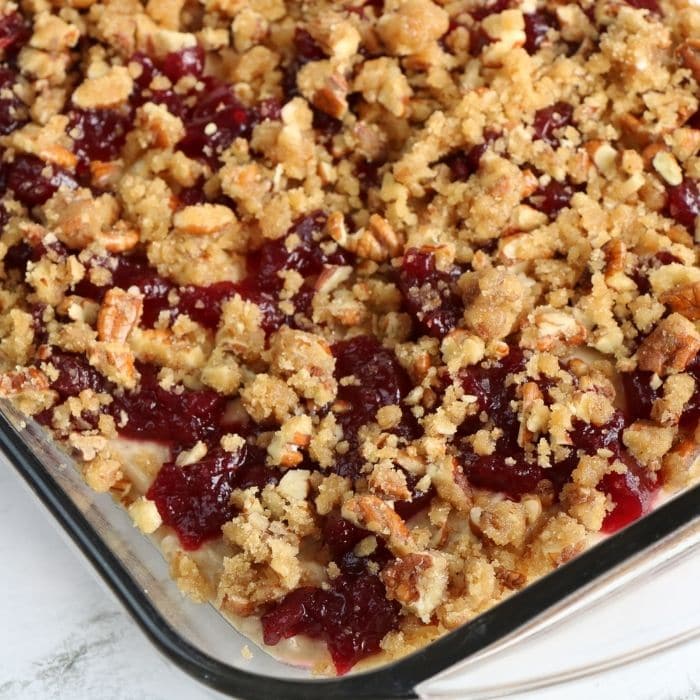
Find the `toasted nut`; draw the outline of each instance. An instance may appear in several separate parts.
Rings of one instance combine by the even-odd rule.
[[[293,416],[283,424],[280,430],[276,431],[267,449],[269,464],[279,466],[283,468],[292,468],[297,466],[304,460],[301,450],[309,445],[313,428],[311,419],[308,415]]]
[[[668,184],[673,186],[680,185],[683,180],[683,174],[681,169],[673,155],[666,150],[660,150],[654,157],[652,161],[653,166],[656,171]]]
[[[139,243],[139,233],[134,229],[128,227],[122,222],[118,222],[116,226],[110,230],[101,232],[96,235],[95,240],[103,245],[106,250],[113,253],[125,252],[133,249]]]
[[[381,578],[387,589],[387,596],[398,601],[407,609],[414,613],[425,623],[429,623],[432,613],[441,602],[447,587],[448,580],[447,561],[444,556],[437,553],[427,552],[422,552],[407,555],[396,559],[387,566],[381,573]]]
[[[342,507],[342,516],[360,527],[387,538],[390,548],[398,554],[405,554],[410,552],[414,547],[411,537],[405,522],[388,503],[373,495],[358,495],[346,500]]]
[[[4,373],[0,377],[0,396],[6,397],[29,391],[44,391],[49,389],[49,381],[45,374],[39,369],[32,367],[28,367]]]
[[[214,204],[202,204],[184,207],[173,216],[173,225],[176,231],[192,235],[212,235],[220,232],[236,222],[235,215],[228,206]]]
[[[688,39],[677,47],[678,56],[685,67],[691,71],[696,81],[700,82],[700,39]]]
[[[669,306],[672,310],[681,314],[692,321],[700,320],[700,282],[696,282],[676,287],[664,293],[660,296],[660,302]]]
[[[313,103],[315,107],[337,119],[342,119],[348,108],[347,98],[348,90],[348,84],[344,77],[334,72],[325,82],[323,86],[313,94]]]
[[[111,288],[105,295],[97,319],[97,328],[99,340],[108,342],[125,343],[133,328],[137,326],[143,310],[143,295],[135,290],[127,291],[117,288]]]
[[[550,350],[561,344],[572,346],[580,345],[585,342],[587,335],[586,328],[569,313],[549,307],[540,307],[531,315],[530,319],[535,334],[524,331],[521,344],[525,347],[546,351]]]
[[[700,349],[700,335],[692,322],[678,313],[673,313],[659,323],[655,329],[644,341],[637,351],[638,367],[643,370],[655,372],[660,375],[664,375],[671,371],[681,371],[685,369]]]

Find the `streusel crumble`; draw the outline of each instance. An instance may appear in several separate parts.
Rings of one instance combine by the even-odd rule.
[[[700,11],[685,0],[337,0],[25,0],[0,3],[0,258],[0,393],[42,424],[75,455],[89,485],[120,500],[140,529],[159,538],[178,586],[195,601],[213,601],[227,616],[256,620],[266,646],[300,635],[318,640],[317,671],[344,673],[360,661],[401,655],[456,627],[581,552],[599,532],[612,533],[649,511],[659,490],[677,491],[700,479],[700,266]]]

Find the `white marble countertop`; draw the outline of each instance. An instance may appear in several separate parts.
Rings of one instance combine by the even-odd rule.
[[[41,506],[19,481],[17,476],[3,467],[0,471],[0,560],[2,564],[0,607],[0,700],[56,699],[61,700],[189,700],[211,699],[213,694],[163,659],[104,587],[98,583],[85,562],[66,544]],[[663,661],[653,659],[638,663],[635,691],[621,694],[615,683],[597,686],[594,696],[599,700],[630,698],[641,700],[688,700],[700,698],[700,644],[694,643],[664,655]],[[591,697],[590,690],[575,685],[567,687],[566,700]]]

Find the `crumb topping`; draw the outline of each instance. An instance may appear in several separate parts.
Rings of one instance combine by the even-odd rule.
[[[325,642],[330,660],[316,664],[323,673],[342,673],[369,656],[396,657],[425,644],[581,553],[593,532],[612,533],[649,511],[658,490],[678,491],[700,480],[700,104],[700,10],[682,0],[496,0],[360,0],[356,2],[135,0],[3,3],[0,13],[0,392],[43,425],[75,456],[89,485],[118,499],[142,533],[165,537],[172,576],[184,594],[236,615],[260,617],[266,644],[303,634]],[[120,447],[137,439],[160,444],[166,458],[127,460]]]

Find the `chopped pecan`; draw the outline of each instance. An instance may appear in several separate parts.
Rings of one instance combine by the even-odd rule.
[[[45,374],[40,370],[34,367],[27,367],[4,373],[0,377],[0,395],[5,397],[29,391],[45,391],[49,389],[49,381]]]
[[[448,583],[447,562],[444,556],[436,553],[426,552],[408,554],[396,559],[387,566],[381,573],[381,578],[387,589],[387,597],[399,601],[402,605],[420,618],[423,622],[428,623],[434,610],[442,601]]]
[[[348,233],[343,215],[339,212],[333,212],[329,217],[327,223],[328,234],[342,247],[354,253],[361,258],[381,262],[397,256],[401,253],[402,243],[401,239],[388,222],[376,213],[369,217],[368,228],[362,228],[352,234]]]
[[[106,293],[99,311],[97,321],[98,340],[110,342],[125,343],[132,329],[138,325],[143,309],[143,295],[135,290],[125,291],[118,288],[112,288]]]
[[[388,503],[373,495],[357,495],[344,502],[342,512],[343,517],[360,527],[387,538],[390,548],[398,554],[407,554],[414,546],[408,529],[404,521]]]
[[[700,82],[700,39],[688,39],[678,46],[677,53],[683,65],[690,70],[696,81]]]
[[[308,446],[310,442],[312,429],[312,422],[310,416],[302,415],[290,418],[283,424],[280,430],[276,431],[267,449],[269,463],[285,468],[297,467],[303,460],[303,455],[300,450]]]
[[[670,306],[673,311],[681,314],[692,321],[700,320],[700,281],[679,286],[663,293],[659,298],[662,303]]]
[[[673,313],[658,324],[653,332],[646,338],[637,351],[638,365],[640,369],[662,375],[675,371],[682,371],[688,366],[700,349],[700,336],[693,323],[679,313]]]

